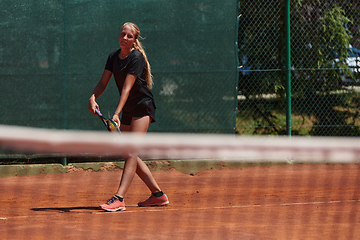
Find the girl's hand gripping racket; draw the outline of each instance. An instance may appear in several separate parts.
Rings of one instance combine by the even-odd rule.
[[[104,124],[108,131],[116,131],[120,133],[120,129],[117,123],[111,119],[106,119],[101,113],[98,109],[95,109],[95,113],[97,114]]]

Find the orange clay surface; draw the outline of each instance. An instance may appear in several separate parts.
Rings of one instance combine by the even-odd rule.
[[[253,166],[233,169],[205,170],[193,175],[187,175],[173,170],[152,172],[154,176],[171,201],[168,207],[157,207],[139,208],[136,203],[149,197],[149,192],[140,179],[136,176],[125,198],[127,211],[112,213],[102,211],[97,207],[113,195],[117,188],[122,171],[87,172],[83,171],[67,173],[0,178],[0,239],[187,239],[357,239],[360,235],[360,196],[359,192],[360,178],[360,165],[354,164],[345,165],[339,164],[306,164],[294,165]]]

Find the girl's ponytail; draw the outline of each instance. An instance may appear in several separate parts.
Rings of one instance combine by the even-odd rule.
[[[143,56],[145,60],[146,64],[146,78],[147,86],[150,90],[152,88],[153,84],[152,76],[151,72],[151,68],[145,52],[141,43],[137,38],[136,41],[134,45],[134,48],[140,52]]]

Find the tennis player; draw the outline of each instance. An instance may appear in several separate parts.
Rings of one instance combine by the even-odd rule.
[[[112,119],[118,123],[122,132],[127,132],[146,133],[150,124],[155,121],[155,105],[154,98],[150,90],[153,84],[150,65],[142,45],[139,40],[140,31],[137,25],[128,22],[123,25],[118,38],[120,47],[119,49],[110,53],[102,75],[89,100],[89,110],[95,114],[95,109],[100,109],[96,100],[103,92],[113,74],[120,96],[118,104]],[[124,197],[136,173],[148,187],[152,194],[146,201],[139,202],[137,206],[160,206],[169,204],[168,197],[163,193],[155,180],[146,164],[138,157],[136,153],[124,153],[123,156],[125,163],[119,187],[116,194],[105,203],[99,207],[107,211],[116,211],[125,210],[125,204]],[[122,111],[121,121],[120,122],[119,115]]]

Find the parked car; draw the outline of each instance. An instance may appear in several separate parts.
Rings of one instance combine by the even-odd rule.
[[[341,75],[341,85],[349,86],[352,85],[360,85],[360,50],[352,47],[353,46],[349,46],[349,56],[346,60],[346,64],[348,65],[351,72],[352,72],[353,76],[346,74]],[[335,61],[338,60],[337,58]]]
[[[251,58],[244,56],[241,60],[238,68],[239,70],[239,83],[238,90],[240,95],[251,89],[253,92],[262,93],[271,93],[272,86],[271,85],[271,80],[269,80],[272,76],[270,71],[261,71],[260,69],[263,64],[258,64],[258,68],[253,68],[251,62]],[[349,69],[352,73],[352,76],[345,73],[341,74],[341,78],[339,81],[339,86],[349,86],[356,85],[360,86],[360,50],[351,46],[349,46],[348,50],[349,56],[346,60],[346,64],[348,65]],[[321,88],[325,80],[325,76],[318,72],[316,88],[322,89]],[[292,68],[292,72],[293,76],[299,76],[298,71],[294,68]],[[272,66],[270,62],[270,65],[275,68],[276,64],[275,62]],[[338,61],[339,59],[335,57],[335,61]],[[267,87],[263,88],[265,84]],[[308,75],[307,78],[311,78]]]

